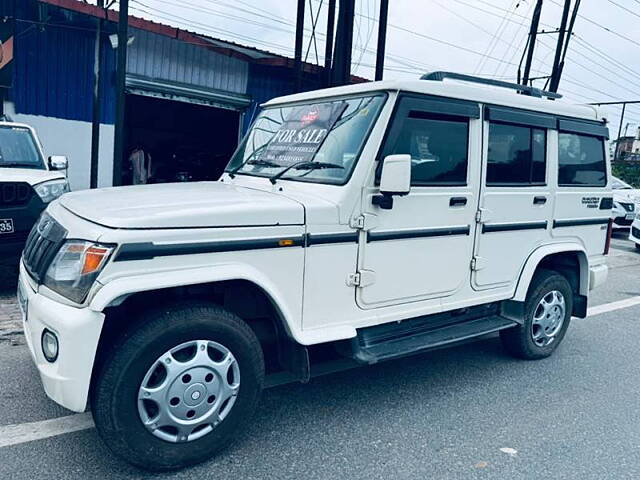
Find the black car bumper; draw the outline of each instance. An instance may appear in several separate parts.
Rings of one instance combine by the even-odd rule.
[[[0,202],[0,219],[8,219],[12,220],[14,231],[10,233],[0,233],[0,263],[14,263],[21,253],[29,233],[35,223],[46,206],[30,186],[31,194],[27,197],[16,198],[13,202],[7,197],[4,202]],[[0,187],[7,184],[0,183]]]

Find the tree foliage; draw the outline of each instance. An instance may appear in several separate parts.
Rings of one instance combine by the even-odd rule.
[[[612,169],[613,175],[631,185],[635,188],[640,188],[640,162],[636,163],[617,162],[612,165]]]

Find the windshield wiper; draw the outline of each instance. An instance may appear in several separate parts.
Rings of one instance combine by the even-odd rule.
[[[236,167],[228,171],[227,172],[231,178],[234,178],[237,172],[243,168],[244,166],[249,164],[256,165],[268,166],[281,167],[281,165],[277,164],[270,165],[266,165],[266,163],[273,163],[266,160],[252,159],[265,148],[268,144],[268,143],[256,149],[249,155],[248,159],[241,163]]]
[[[271,161],[259,159],[255,159],[257,160],[252,160],[248,161],[245,165],[249,165],[266,167],[277,168],[284,166],[282,165]]]
[[[275,184],[277,180],[289,171],[293,169],[300,170],[306,170],[329,169],[344,169],[344,166],[327,162],[302,161],[293,164],[287,167],[271,177],[269,179],[272,184]]]

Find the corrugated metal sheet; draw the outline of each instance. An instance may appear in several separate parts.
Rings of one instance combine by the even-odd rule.
[[[242,94],[246,93],[247,89],[249,67],[247,62],[220,54],[200,47],[161,35],[133,28],[131,32],[136,38],[130,47],[127,62],[127,72],[152,79],[168,80],[174,82]]]
[[[252,100],[252,102],[245,113],[243,120],[243,133],[245,133],[260,110],[259,105],[277,97],[287,95],[294,93],[294,70],[284,67],[280,67],[257,64],[251,64],[249,72],[249,80],[247,88],[247,93]],[[307,91],[317,89],[322,87],[322,79],[315,75],[305,74],[303,78],[303,90]]]
[[[252,102],[245,113],[243,120],[243,133],[245,133],[248,129],[260,110],[259,105],[273,98],[293,93],[294,79],[292,70],[281,67],[276,67],[257,64],[250,64],[249,79],[247,89],[247,94],[252,98]]]
[[[17,113],[31,114],[91,122],[92,114],[94,49],[95,45],[95,33],[67,23],[42,26],[29,22],[32,18],[24,22],[18,21],[16,29],[15,73],[14,86],[11,90],[10,97],[14,102]],[[115,64],[115,55],[106,37],[103,50],[102,75],[104,95],[102,99],[102,122],[114,124],[115,98],[113,87]]]

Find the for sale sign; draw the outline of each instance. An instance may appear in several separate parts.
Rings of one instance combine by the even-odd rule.
[[[301,162],[312,161],[329,133],[347,107],[347,102],[342,101],[294,107],[285,121],[276,132],[260,157],[260,159],[286,166]]]

